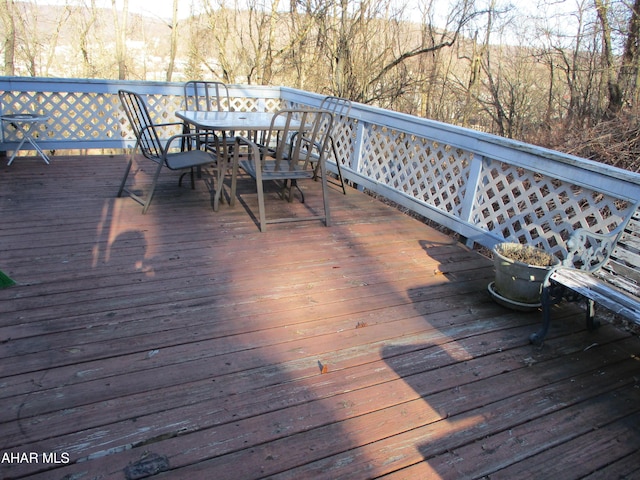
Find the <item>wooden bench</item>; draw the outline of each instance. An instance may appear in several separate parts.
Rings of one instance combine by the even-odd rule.
[[[586,313],[587,328],[594,329],[600,325],[595,318],[595,303],[640,325],[640,211],[637,204],[631,211],[630,215],[614,230],[607,234],[594,233],[584,229],[575,230],[567,242],[567,256],[559,266],[552,269],[543,283],[541,297],[543,324],[539,331],[530,336],[530,343],[541,344],[550,327],[552,306],[564,299],[571,301],[586,299],[587,306]]]

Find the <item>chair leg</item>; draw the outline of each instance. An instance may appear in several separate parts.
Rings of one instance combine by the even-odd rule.
[[[340,186],[345,196],[347,194],[341,170],[340,162],[337,154],[337,150],[334,142],[333,137],[329,137],[334,158],[336,162],[338,181],[340,182]],[[320,167],[318,163],[314,170],[314,174],[313,179],[316,180],[318,179],[318,172]],[[331,183],[333,183],[337,185],[336,181]]]
[[[146,200],[143,205],[143,209],[142,213],[145,214],[148,209],[154,194],[158,179],[161,170],[163,165],[162,163],[158,163],[158,166],[154,175],[152,185]]]
[[[303,191],[300,188],[295,178],[289,181],[291,182],[285,180],[283,188],[283,193],[282,195],[284,199],[284,191],[287,190],[288,194],[287,199],[289,203],[293,202],[293,194],[292,192],[294,187],[300,193],[301,199],[301,203],[305,203],[305,199]]]
[[[328,189],[327,181],[326,176],[326,172],[323,164],[321,167],[321,182],[323,199],[325,218],[325,226],[331,226],[330,211]]]
[[[216,185],[214,185],[214,211],[218,211],[220,203],[224,203],[224,181],[228,168],[225,163],[225,165],[218,165],[215,169],[217,174],[216,177]]]
[[[344,195],[346,195],[346,189],[344,183],[343,177],[342,176],[340,162],[337,155],[337,151],[332,137],[330,137],[330,140],[336,163],[339,181]]]
[[[264,189],[262,179],[256,179],[256,184],[258,197],[259,217],[260,230],[263,232],[266,230],[266,223],[267,225],[266,218],[264,197]]]
[[[235,145],[236,149],[234,152],[234,159],[231,167],[232,171],[231,176],[231,182],[230,195],[229,206],[231,207],[235,206],[235,199],[237,187],[237,178],[239,166],[238,165],[238,144]]]
[[[117,198],[122,196],[122,192],[124,191],[126,182],[129,174],[132,167],[133,161],[134,160],[130,159],[121,182],[120,187],[117,194]]]
[[[180,175],[178,184],[181,188],[182,184],[182,180],[184,176],[190,174],[191,188],[195,189],[194,167],[190,167],[192,168],[188,171],[184,172]]]

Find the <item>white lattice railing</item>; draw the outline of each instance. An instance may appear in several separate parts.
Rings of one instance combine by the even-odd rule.
[[[603,232],[612,230],[640,200],[640,175],[598,163],[471,130],[372,107],[356,104],[352,108],[350,117],[341,123],[336,141],[343,173],[347,179],[441,224],[462,235],[469,242],[489,247],[505,239],[538,246],[555,253],[563,253],[563,242],[574,229],[581,227]],[[39,130],[39,142],[46,149],[130,148],[135,143],[118,101],[117,90],[124,88],[147,94],[148,102],[158,122],[175,121],[174,111],[182,108],[182,85],[177,83],[17,78],[0,78],[3,113],[47,113],[52,119]],[[233,109],[269,111],[292,106],[319,106],[323,96],[283,87],[230,86]],[[19,139],[6,127],[4,150],[11,150]]]
[[[183,108],[183,84],[156,82],[130,82],[126,81],[0,77],[2,92],[1,108],[3,114],[27,113],[47,114],[51,119],[39,128],[39,142],[46,150],[130,148],[136,143],[117,94],[119,89],[128,89],[146,94],[150,110],[158,123],[177,121],[173,112]],[[281,102],[279,88],[252,89],[249,95],[240,87],[233,90],[233,107],[237,109],[267,111],[277,109]],[[5,148],[9,150],[19,142],[16,131],[4,124]]]

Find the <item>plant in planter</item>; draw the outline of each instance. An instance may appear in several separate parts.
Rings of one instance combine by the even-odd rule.
[[[496,245],[493,250],[493,257],[495,272],[495,281],[488,286],[489,291],[496,301],[505,306],[519,310],[532,310],[540,306],[540,298],[542,283],[552,267],[560,263],[559,259],[541,249],[517,243],[505,242]]]

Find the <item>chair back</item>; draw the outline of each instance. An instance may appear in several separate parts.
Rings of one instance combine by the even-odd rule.
[[[339,137],[340,133],[338,130],[339,125],[344,125],[342,120],[349,116],[352,106],[352,101],[342,98],[333,96],[329,96],[324,98],[319,108],[327,111],[333,114],[333,126],[330,135],[335,138],[332,139],[336,142],[336,137]]]
[[[269,169],[271,173],[282,172],[298,172],[313,171],[315,164],[323,161],[333,117],[331,113],[327,111],[304,109],[285,109],[274,114],[263,151],[263,168],[266,161],[270,161]]]
[[[202,111],[229,111],[231,108],[231,104],[227,85],[221,82],[209,81],[189,81],[184,84],[184,97],[185,107],[187,110]]]
[[[330,112],[333,114],[334,122],[334,127],[341,118],[349,116],[352,106],[352,101],[343,98],[332,96],[326,96],[322,102],[319,108]]]
[[[163,153],[162,145],[143,98],[137,93],[120,89],[118,93],[121,103],[136,137],[136,146],[139,146],[143,155],[147,158],[158,161],[161,161]]]

